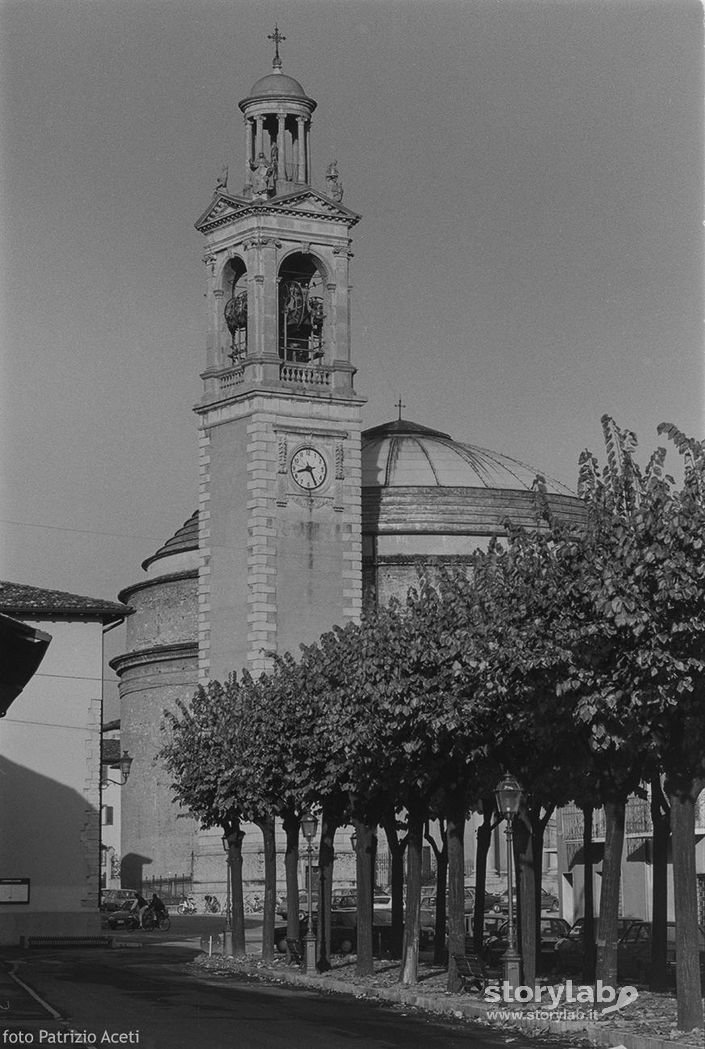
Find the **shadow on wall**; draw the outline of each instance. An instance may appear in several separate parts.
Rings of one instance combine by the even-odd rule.
[[[151,858],[133,853],[129,853],[122,857],[120,870],[121,886],[129,888],[141,889],[145,875],[144,868],[153,862]]]
[[[51,778],[13,762],[0,754],[0,877],[29,877],[31,881],[30,910],[78,910],[86,897],[86,891],[93,891],[97,909],[99,880],[98,851],[99,822],[98,811],[79,792]],[[20,905],[0,906],[0,913],[19,912]]]

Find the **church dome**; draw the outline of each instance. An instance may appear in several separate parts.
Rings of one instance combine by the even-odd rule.
[[[536,476],[539,471],[517,460],[482,447],[454,441],[449,435],[403,419],[365,430],[362,436],[362,484],[364,488],[414,487],[531,489]],[[569,491],[557,482],[551,482],[549,488]]]
[[[256,81],[249,94],[248,100],[266,97],[281,96],[307,98],[306,92],[300,83],[294,78],[279,71],[275,70]]]
[[[198,549],[198,514],[196,510],[187,521],[152,555],[142,562],[142,567],[146,572],[154,562],[188,551]]]

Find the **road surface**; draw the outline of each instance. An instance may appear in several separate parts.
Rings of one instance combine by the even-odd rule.
[[[0,1034],[0,1045],[137,1045],[144,1049],[350,1049],[353,1045],[371,1049],[500,1049],[505,1046],[521,1049],[544,1044],[513,1032],[495,1031],[451,1018],[445,1019],[405,1008],[281,985],[264,984],[240,974],[209,972],[188,966],[197,953],[197,948],[154,941],[140,948],[29,951],[18,952],[19,974],[61,1016],[41,1018]],[[561,1049],[555,1040],[552,1049]]]

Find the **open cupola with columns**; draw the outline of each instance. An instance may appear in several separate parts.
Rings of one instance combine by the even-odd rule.
[[[309,394],[354,396],[350,355],[350,318],[349,287],[350,231],[360,217],[342,205],[342,189],[335,160],[329,164],[322,189],[313,188],[311,177],[311,115],[316,105],[297,80],[283,73],[278,44],[285,38],[276,29],[270,38],[276,43],[273,71],[255,82],[249,95],[239,103],[245,121],[245,184],[241,193],[229,192],[226,174],[218,180],[213,198],[195,227],[205,235],[208,284],[209,323],[203,404],[229,399],[241,385],[262,384],[306,389]]]

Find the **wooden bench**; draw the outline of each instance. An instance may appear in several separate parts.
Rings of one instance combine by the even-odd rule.
[[[304,961],[303,945],[300,939],[286,938],[288,964],[297,964],[302,966]]]
[[[453,955],[457,972],[462,984],[462,990],[468,990],[474,986],[480,993],[484,992],[490,977],[487,966],[483,959],[475,953],[467,953],[463,955],[459,954]]]

